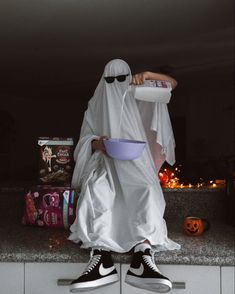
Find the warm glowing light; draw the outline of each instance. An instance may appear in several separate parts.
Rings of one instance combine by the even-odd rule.
[[[225,180],[220,180],[222,179],[216,180],[217,179],[210,180],[206,180],[200,177],[197,182],[193,182],[193,184],[186,182],[182,183],[181,180],[181,171],[182,165],[178,165],[178,166],[173,168],[173,172],[171,168],[165,168],[161,170],[158,174],[159,180],[160,180],[160,184],[164,187],[173,188],[196,188],[207,187],[212,189],[213,188],[217,188],[225,185]]]

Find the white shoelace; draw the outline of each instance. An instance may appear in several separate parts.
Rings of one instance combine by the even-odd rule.
[[[91,271],[93,270],[100,260],[101,256],[102,255],[93,255],[93,250],[91,253],[91,256],[87,266],[83,273],[83,274],[87,274]]]
[[[158,268],[155,263],[154,257],[154,253],[152,252],[151,251],[151,256],[147,255],[143,255],[143,259],[145,262],[152,270],[161,274],[160,270]]]

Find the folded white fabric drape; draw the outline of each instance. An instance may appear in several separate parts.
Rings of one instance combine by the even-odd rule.
[[[80,135],[80,138],[74,153],[76,163],[73,175],[72,186],[81,188],[81,195],[78,201],[76,219],[71,228],[70,240],[77,242],[82,241],[82,248],[97,247],[118,252],[127,252],[138,243],[148,239],[157,251],[179,249],[180,245],[171,240],[167,236],[167,228],[163,216],[165,208],[165,202],[157,173],[165,160],[172,165],[175,161],[174,147],[175,143],[169,115],[166,104],[138,101],[133,97],[132,93],[127,90],[131,80],[131,72],[127,63],[119,59],[114,59],[106,65],[104,72],[85,113]],[[114,138],[121,138],[138,140],[147,142],[145,149],[141,157],[132,161],[121,161],[110,158],[98,151],[91,153],[91,141],[103,135]],[[112,84],[105,83],[105,76],[128,75],[125,81],[120,82],[116,79]],[[120,117],[123,105],[122,119],[120,124]]]

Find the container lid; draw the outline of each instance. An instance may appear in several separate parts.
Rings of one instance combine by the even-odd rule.
[[[39,137],[38,140],[38,144],[39,146],[50,145],[67,145],[71,146],[74,145],[73,138],[69,137],[68,138],[64,137]]]

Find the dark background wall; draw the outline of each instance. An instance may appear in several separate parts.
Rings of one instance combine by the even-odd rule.
[[[222,3],[210,0],[202,1],[174,1],[104,1],[44,1],[39,2],[13,0],[0,2],[0,62],[1,66],[0,77],[0,148],[1,164],[0,171],[1,179],[24,179],[35,178],[37,173],[37,137],[42,136],[71,136],[78,140],[83,114],[99,80],[106,62],[114,58],[122,58],[128,62],[133,73],[146,70],[166,72],[176,78],[179,84],[173,93],[169,108],[177,144],[176,153],[178,163],[183,163],[191,172],[200,166],[199,173],[214,173],[219,177],[224,171],[224,158],[234,154],[233,48],[233,1],[226,0]]]

